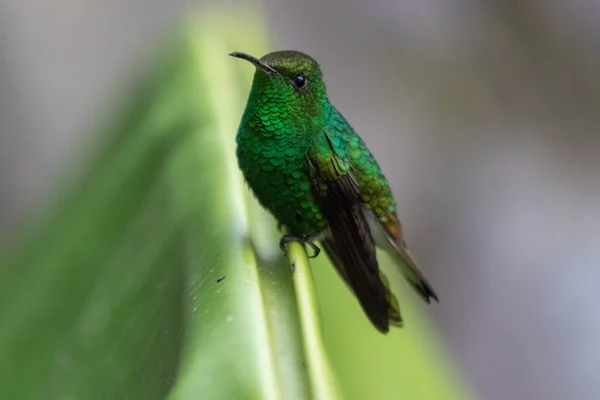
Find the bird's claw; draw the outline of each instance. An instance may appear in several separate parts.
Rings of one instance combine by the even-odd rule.
[[[290,235],[284,235],[281,239],[279,245],[281,250],[285,253],[287,253],[286,244],[292,242],[298,242],[304,245],[309,245],[313,251],[313,255],[309,256],[309,258],[314,258],[318,256],[321,250],[313,241],[312,237],[301,237]]]

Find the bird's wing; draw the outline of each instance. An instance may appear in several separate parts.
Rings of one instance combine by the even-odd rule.
[[[437,296],[409,253],[402,235],[402,228],[396,213],[396,204],[388,182],[372,154],[362,140],[344,119],[342,115],[336,112],[332,119],[337,132],[343,131],[346,135],[347,151],[354,179],[359,189],[360,200],[368,210],[369,217],[373,219],[384,237],[382,241],[377,240],[377,245],[389,251],[404,277],[424,300],[429,303],[431,298],[438,300]],[[379,232],[372,232],[374,235]]]
[[[315,185],[316,199],[329,226],[330,236],[322,242],[333,264],[355,294],[365,312],[376,327],[382,332],[387,332],[390,325],[402,325],[397,302],[387,285],[387,281],[380,272],[376,256],[375,246],[361,202],[359,189],[352,175],[345,140],[323,131],[315,139],[307,157],[308,162]]]
[[[321,242],[330,260],[340,275],[344,280],[352,292],[356,293],[355,289],[352,284],[345,269],[345,265],[340,257],[336,242],[332,237],[326,237]],[[403,327],[403,322],[400,312],[399,305],[397,300],[390,290],[388,281],[384,274],[379,270],[379,277],[385,289],[386,298],[388,305],[388,318],[389,324],[398,327]]]

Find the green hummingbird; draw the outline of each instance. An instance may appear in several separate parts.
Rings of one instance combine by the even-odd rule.
[[[399,327],[403,324],[397,300],[390,290],[387,279],[380,270],[376,256],[376,245],[392,255],[404,277],[427,303],[439,299],[409,253],[402,235],[402,228],[396,212],[396,203],[387,180],[374,157],[359,136],[342,115],[329,101],[319,64],[309,55],[296,51],[276,51],[268,54],[259,59],[241,52],[234,52],[229,55],[251,62],[256,68],[251,89],[236,137],[238,163],[246,181],[262,206],[271,212],[280,224],[287,226],[289,234],[283,236],[279,244],[285,252],[286,243],[296,241],[312,246],[315,257],[320,250],[313,241],[319,241],[338,272],[353,292],[372,323],[381,333],[387,333],[390,325]]]

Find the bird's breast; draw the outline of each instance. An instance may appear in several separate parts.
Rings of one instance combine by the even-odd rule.
[[[306,159],[306,153],[308,149],[304,150],[292,140],[286,140],[279,133],[268,140],[252,135],[243,135],[238,135],[237,154],[240,168],[248,184],[260,203],[272,213],[278,221],[287,226],[297,234],[315,234],[323,230],[326,224],[315,202],[312,189],[312,181],[310,176]]]

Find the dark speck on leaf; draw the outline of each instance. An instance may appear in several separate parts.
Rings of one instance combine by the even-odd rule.
[[[295,263],[293,263],[292,262],[291,267],[292,274],[294,274],[295,270]]]
[[[219,283],[225,279],[227,277],[223,276],[217,279],[217,283]]]

